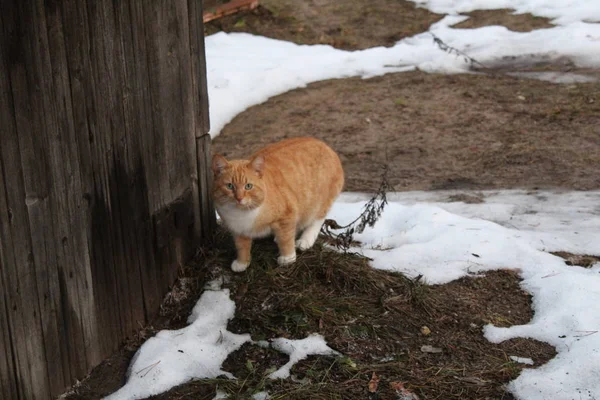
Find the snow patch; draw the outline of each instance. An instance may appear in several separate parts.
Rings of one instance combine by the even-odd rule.
[[[530,358],[514,356],[510,356],[509,358],[514,361],[518,363],[520,363],[528,365],[534,365],[534,361]]]
[[[357,51],[344,51],[325,45],[299,45],[289,42],[241,33],[226,33],[220,32],[206,38],[207,80],[210,107],[211,137],[217,136],[226,124],[238,114],[250,107],[264,102],[271,97],[318,81],[358,76],[365,78],[396,72],[412,71],[418,69],[428,72],[447,73],[464,73],[469,71],[470,65],[462,57],[442,51],[433,41],[433,36],[427,32],[403,39],[390,48],[378,47]],[[600,65],[600,24],[576,22],[563,26],[526,32],[514,32],[500,26],[492,26],[475,29],[453,29],[452,25],[462,22],[467,17],[451,15],[432,25],[429,31],[444,41],[448,45],[461,50],[482,63],[493,62],[508,57],[530,57],[534,55],[542,55],[548,59],[566,57],[574,61],[578,67],[591,67]]]
[[[225,392],[218,390],[216,392],[215,398],[214,396],[213,400],[220,400],[227,399],[229,396]]]
[[[489,194],[481,204],[437,203],[440,193],[398,193],[389,195],[390,202],[376,225],[355,236],[363,247],[352,249],[373,259],[372,265],[376,268],[404,273],[409,276],[422,275],[428,283],[437,284],[495,269],[508,268],[520,271],[522,288],[533,296],[534,317],[528,324],[502,328],[490,325],[484,326],[484,336],[493,343],[521,337],[544,341],[556,347],[558,355],[540,368],[526,370],[507,387],[519,399],[576,399],[584,388],[591,397],[600,395],[600,278],[599,270],[566,265],[563,259],[547,252],[551,250],[564,250],[580,254],[600,254],[600,192],[575,192],[563,193],[537,192],[530,195],[518,192],[507,191]],[[342,225],[352,221],[362,210],[367,201],[355,201],[363,195],[346,194],[335,204],[329,216]],[[428,197],[433,203],[425,202]]]
[[[256,393],[252,396],[252,398],[254,400],[266,400],[270,399],[268,392],[264,391]]]
[[[163,330],[145,342],[136,353],[130,365],[126,385],[105,399],[110,400],[144,398],[164,392],[175,386],[199,378],[215,378],[219,376],[234,377],[229,373],[220,369],[229,354],[251,340],[248,334],[241,335],[232,333],[226,329],[228,321],[234,317],[235,304],[230,298],[229,289],[204,292],[192,311],[188,320],[189,326],[178,330]]]
[[[289,361],[277,370],[269,375],[269,379],[284,379],[289,377],[291,368],[298,362],[306,358],[311,355],[339,355],[339,353],[329,347],[322,336],[318,334],[312,334],[304,339],[298,340],[293,340],[282,338],[278,338],[271,341],[271,347],[285,354],[289,355]]]
[[[516,14],[530,13],[533,15],[552,19],[552,22],[556,24],[567,24],[579,21],[596,22],[600,22],[600,8],[597,0],[558,1],[556,0],[410,0],[419,6],[426,8],[435,13],[446,14],[466,13],[477,10],[513,9]]]

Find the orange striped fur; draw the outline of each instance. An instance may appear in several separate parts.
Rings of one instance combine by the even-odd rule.
[[[247,160],[227,160],[218,154],[213,157],[212,164],[214,175],[213,193],[217,210],[225,225],[234,237],[237,250],[237,258],[232,264],[232,270],[239,272],[243,271],[249,266],[252,239],[274,234],[280,253],[278,261],[281,266],[296,260],[296,249],[305,250],[313,246],[327,213],[342,189],[344,182],[343,170],[338,155],[321,140],[305,137],[284,140],[261,149]],[[297,241],[295,235],[302,232]]]

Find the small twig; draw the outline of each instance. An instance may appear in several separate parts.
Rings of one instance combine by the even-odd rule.
[[[595,331],[576,331],[574,332],[583,333],[582,335],[574,335],[574,337],[586,337],[595,334],[599,332],[598,330],[593,330]]]
[[[449,54],[454,54],[458,56],[463,57],[464,63],[470,63],[471,66],[478,65],[484,69],[490,69],[483,64],[460,50],[448,45],[441,39],[433,33],[429,32],[432,35],[434,43],[443,51]]]
[[[562,273],[558,272],[555,272],[550,274],[549,274],[542,277],[541,277],[542,279],[551,277],[556,276]]]
[[[240,11],[247,10],[253,10],[259,6],[259,0],[233,0],[222,5],[218,6],[213,10],[208,10],[203,13],[203,22],[206,23],[216,19],[236,13]]]
[[[362,233],[368,226],[372,228],[381,216],[385,207],[388,203],[387,198],[387,193],[392,188],[387,179],[388,168],[385,164],[383,167],[382,178],[380,185],[377,191],[365,205],[361,214],[354,220],[345,226],[341,226],[335,221],[330,219],[326,220],[321,229],[321,233],[327,237],[337,248],[346,252],[356,243],[353,237],[355,233]],[[339,234],[332,232],[332,230],[345,230]]]
[[[154,368],[162,361],[160,360],[155,363],[148,366],[136,372],[137,375],[143,371],[147,370],[146,373],[141,376],[142,378],[144,377]]]

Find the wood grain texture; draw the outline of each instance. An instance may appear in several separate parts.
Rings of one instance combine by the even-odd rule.
[[[193,174],[197,178],[193,182],[197,184],[194,195],[197,208],[195,214],[195,236],[200,239],[204,238],[209,239],[216,225],[215,213],[207,213],[202,211],[213,209],[211,188],[212,180],[210,164],[211,156],[211,139],[209,135],[210,126],[209,113],[203,111],[209,109],[206,75],[206,64],[204,60],[205,44],[203,33],[203,15],[202,2],[188,0],[188,6],[189,10],[188,14],[190,30],[190,42],[191,50],[193,98],[195,102],[194,109],[201,112],[194,114],[195,118],[194,124],[196,141],[192,144],[193,156],[195,163],[192,167]]]
[[[64,0],[60,1],[4,0],[0,9],[0,226],[0,350],[5,356],[0,361],[0,397],[10,399],[51,399],[84,375],[157,313],[162,298],[201,239],[208,239],[214,226],[214,213],[208,192],[209,135],[201,2],[190,0],[159,1]]]

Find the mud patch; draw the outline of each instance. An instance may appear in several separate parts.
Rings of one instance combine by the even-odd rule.
[[[400,0],[341,1],[337,0],[261,0],[258,8],[253,11],[240,13],[208,23],[205,27],[205,34],[211,34],[219,31],[232,32],[245,32],[302,44],[328,44],[341,49],[352,50],[363,49],[378,46],[391,46],[401,39],[428,30],[431,24],[440,20],[442,16],[417,7],[411,2]]]
[[[459,194],[454,194],[449,196],[447,200],[449,202],[462,202],[468,204],[477,204],[484,203],[485,201],[483,195],[470,194],[466,193],[457,193]]]
[[[218,388],[236,398],[245,399],[258,391],[267,390],[272,396],[290,399],[396,399],[394,387],[400,381],[409,390],[424,398],[467,399],[492,398],[511,399],[502,386],[526,367],[511,360],[509,356],[530,357],[538,367],[556,354],[550,345],[530,340],[516,339],[497,345],[487,342],[482,336],[482,327],[489,323],[499,326],[527,323],[532,315],[529,295],[520,289],[518,276],[512,271],[496,271],[479,278],[464,278],[446,285],[427,286],[399,275],[371,269],[364,258],[337,253],[318,247],[302,255],[296,265],[285,268],[275,267],[276,248],[270,240],[257,243],[258,263],[250,267],[246,275],[234,276],[234,294],[237,304],[236,316],[228,328],[235,332],[250,332],[255,340],[276,337],[302,338],[315,331],[324,335],[330,346],[344,354],[344,358],[312,357],[297,364],[292,370],[292,380],[270,381],[265,375],[286,362],[286,357],[269,349],[247,346],[230,355],[225,365],[239,380],[204,380],[179,387],[156,398],[169,399],[194,393],[195,389]],[[374,373],[380,382],[373,394],[367,389]],[[432,348],[434,352],[424,352],[423,348]]]
[[[500,327],[527,323],[532,316],[530,296],[521,290],[517,273],[508,270],[491,272],[482,277],[461,279],[445,285],[428,286],[400,275],[372,269],[365,258],[331,251],[319,244],[309,251],[302,253],[295,264],[284,268],[276,266],[276,247],[272,240],[261,240],[253,249],[254,264],[243,274],[232,275],[228,285],[236,302],[236,315],[227,328],[234,332],[250,332],[254,340],[278,337],[302,338],[314,332],[324,335],[330,346],[344,354],[343,358],[311,357],[294,366],[291,379],[272,381],[266,375],[287,361],[287,357],[273,350],[247,345],[230,355],[224,366],[237,380],[218,379],[194,381],[152,398],[157,399],[212,399],[217,390],[227,393],[234,399],[247,399],[256,392],[266,390],[273,396],[289,399],[397,399],[396,390],[400,381],[406,389],[424,398],[465,399],[495,398],[512,399],[503,386],[528,366],[511,361],[510,356],[530,357],[538,367],[555,355],[554,349],[547,344],[525,339],[516,339],[496,345],[484,339],[481,328],[489,322]],[[184,269],[185,285],[166,301],[162,317],[153,324],[158,329],[175,329],[181,326],[202,290],[202,285],[190,284],[196,276],[199,283],[220,270],[226,273],[235,251],[231,239],[220,230],[214,250],[199,253],[195,263]],[[97,399],[112,392],[123,384],[127,364],[137,345],[131,343],[97,368],[67,399]],[[374,392],[369,392],[369,385],[374,373],[380,380]]]
[[[600,262],[600,256],[584,255],[579,255],[567,252],[562,251],[560,252],[552,252],[551,254],[562,258],[565,260],[565,264],[571,266],[578,266],[586,268],[590,268],[596,264]]]
[[[534,16],[530,14],[515,14],[513,9],[501,9],[497,10],[479,10],[462,14],[470,17],[469,19],[453,26],[455,28],[466,29],[481,28],[479,27],[498,25],[503,26],[512,31],[521,32],[529,32],[538,29],[552,28],[554,25],[550,23],[549,19],[541,17]]]
[[[497,75],[502,74],[519,78],[530,79],[535,79],[558,84],[588,83],[600,81],[600,69],[596,68],[587,68],[577,67],[576,62],[568,57],[560,56],[556,54],[531,54],[520,56],[506,56],[496,60],[486,61],[485,65],[481,64],[474,64],[472,70],[474,71]]]
[[[233,158],[243,158],[267,144],[289,137],[312,136],[325,140],[340,154],[346,175],[346,191],[374,191],[378,187],[382,163],[388,165],[390,181],[396,190],[526,188],[565,188],[587,190],[600,188],[600,85],[596,83],[553,85],[540,81],[519,79],[504,75],[437,75],[418,72],[407,72],[364,80],[358,78],[320,82],[272,98],[266,103],[252,107],[235,118],[213,142],[214,150]]]

